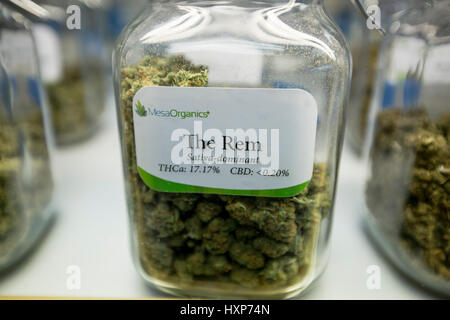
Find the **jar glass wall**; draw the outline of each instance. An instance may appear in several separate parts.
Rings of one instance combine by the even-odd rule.
[[[368,128],[367,124],[369,115],[370,107],[374,94],[376,77],[378,72],[378,67],[380,48],[383,37],[383,30],[387,28],[386,26],[397,20],[406,12],[408,8],[424,8],[429,5],[429,1],[419,0],[399,0],[395,1],[383,0],[376,0],[360,1],[367,12],[374,20],[371,20],[359,14],[354,6],[350,2],[353,0],[348,0],[345,8],[347,12],[351,9],[346,7],[352,6],[352,13],[347,13],[346,28],[347,32],[346,35],[350,45],[353,59],[353,73],[347,117],[346,136],[350,145],[357,155],[361,157],[364,147],[364,143]]]
[[[54,214],[53,201],[53,183],[49,153],[49,134],[46,130],[48,123],[48,115],[42,94],[37,57],[33,38],[23,17],[0,6],[0,62],[1,66],[0,83],[0,238],[0,270],[4,270],[21,257],[36,243],[39,237],[43,235],[49,225]]]
[[[342,141],[343,111],[350,75],[350,58],[344,39],[324,12],[321,1],[152,1],[147,10],[123,32],[114,57],[115,87],[134,255],[141,275],[150,283],[165,291],[184,296],[270,298],[287,298],[305,289],[323,270],[327,257],[338,162]],[[227,158],[220,158],[220,164],[172,166],[172,162],[156,164],[147,171],[157,168],[155,176],[146,171],[145,165],[153,162],[152,155],[170,155],[174,144],[170,134],[166,135],[166,127],[195,125],[196,120],[202,120],[205,130],[220,122],[226,128],[242,127],[271,128],[270,123],[277,123],[281,139],[280,164],[291,160],[291,166],[272,171],[258,170],[258,165],[225,163]],[[198,140],[186,148],[204,149],[222,140],[224,149],[246,145],[259,145],[244,135],[245,141],[228,140],[228,135],[210,141]],[[265,190],[295,177],[305,165],[303,159],[308,159],[308,182],[297,188]],[[312,117],[306,110],[311,101],[316,111]],[[297,97],[292,107],[288,101],[290,95]],[[174,168],[181,168],[180,175],[171,175]],[[162,176],[184,184],[164,181]],[[155,94],[150,100],[148,94]],[[303,118],[297,112],[305,113]]]
[[[91,136],[99,126],[104,109],[107,86],[105,80],[107,72],[106,67],[109,63],[104,35],[106,27],[106,18],[100,9],[94,5],[98,2],[87,0],[79,1],[57,0],[38,0],[37,3],[50,12],[50,16],[54,17],[54,21],[44,24],[35,25],[34,32],[38,40],[38,48],[44,71],[43,80],[52,114],[52,119],[57,145],[65,145],[81,141]]]
[[[343,32],[349,43],[352,55],[353,69],[349,101],[347,110],[346,129],[346,138],[353,151],[360,155],[362,151],[367,124],[369,110],[372,99],[376,76],[377,71],[378,57],[382,35],[376,28],[371,26],[355,7],[351,0],[338,1],[330,0],[326,4],[331,15]]]
[[[450,84],[447,71],[449,66],[448,54],[450,49],[449,17],[450,9],[448,1],[436,1],[429,9],[412,10],[396,24],[395,32],[388,35],[383,46],[383,54],[380,61],[381,69],[377,86],[377,93],[371,114],[371,126],[367,140],[368,154],[368,175],[366,189],[366,201],[369,225],[375,240],[400,269],[423,285],[445,294],[450,294],[450,222],[449,218],[450,200],[449,164],[450,146],[450,115],[448,105],[450,94]]]

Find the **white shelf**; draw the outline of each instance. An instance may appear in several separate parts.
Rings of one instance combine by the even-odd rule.
[[[130,251],[128,221],[125,203],[120,152],[117,127],[113,108],[112,103],[103,128],[93,139],[77,146],[58,151],[55,160],[58,170],[59,179],[64,181],[60,193],[59,216],[49,233],[34,253],[10,271],[0,277],[0,296],[69,297],[104,298],[145,298],[168,297],[163,293],[149,288],[139,277],[133,266]],[[324,274],[302,298],[311,299],[428,299],[434,297],[413,283],[406,279],[375,250],[362,227],[362,215],[359,209],[363,191],[360,164],[346,148],[342,160],[332,236],[332,249],[329,264]],[[68,290],[66,284],[67,278],[66,269],[73,264],[79,266],[81,271],[81,290]],[[381,271],[381,290],[369,290],[366,285],[368,276],[366,272],[369,265],[378,265]]]

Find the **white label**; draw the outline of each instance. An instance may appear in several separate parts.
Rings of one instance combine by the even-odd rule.
[[[157,191],[205,193],[289,197],[299,194],[312,177],[318,112],[317,103],[311,94],[301,89],[268,89],[145,87],[136,92],[133,103],[137,163],[141,177],[147,185]]]
[[[57,32],[47,25],[41,24],[37,24],[33,26],[33,34],[36,40],[38,54],[41,65],[41,73],[43,81],[47,83],[55,83],[61,79],[63,71],[63,63],[61,51],[61,44]]]
[[[36,73],[36,61],[30,59],[32,56],[34,51],[32,38],[28,31],[20,30],[5,30],[7,29],[1,31],[0,42],[0,52],[4,58],[7,69],[16,74],[29,75]]]

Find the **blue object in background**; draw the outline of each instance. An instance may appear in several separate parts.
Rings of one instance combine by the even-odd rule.
[[[382,104],[382,108],[384,109],[392,107],[395,105],[396,90],[397,86],[396,85],[389,82],[386,82],[384,86],[384,90]]]
[[[37,79],[28,77],[27,79],[28,93],[31,98],[32,102],[39,108],[41,108],[42,99],[41,94],[41,90],[39,82]]]
[[[56,33],[61,34],[63,31],[65,27],[66,26],[62,23],[55,21],[49,20],[51,21],[44,22],[44,24],[45,24],[56,32]]]
[[[287,89],[303,89],[292,83],[281,81],[273,81],[272,83],[272,87],[274,88]]]
[[[354,17],[354,12],[351,10],[346,10],[348,9],[341,11],[339,15],[336,18],[336,23],[340,28],[345,36],[349,38],[350,34],[351,28]]]
[[[397,85],[389,82],[386,82],[384,86],[384,91],[382,105],[382,109],[398,106],[396,101],[397,89],[403,89],[402,93],[403,103],[402,107],[409,108],[417,106],[419,102],[421,91],[422,86],[421,81],[411,77],[407,77],[403,83]]]
[[[16,78],[12,75],[10,75],[10,81],[11,85],[12,97],[16,98],[18,93],[18,89],[17,82]]]
[[[11,99],[10,94],[11,94],[10,90],[11,90],[10,84],[10,80],[4,69],[0,67],[1,74],[0,77],[0,90],[1,98],[0,96],[1,101],[1,105],[6,109],[7,114],[11,115],[12,112],[11,107]]]
[[[124,27],[126,23],[121,9],[119,5],[113,5],[108,12],[107,17],[108,31],[109,29],[112,38],[115,39],[118,37]]]

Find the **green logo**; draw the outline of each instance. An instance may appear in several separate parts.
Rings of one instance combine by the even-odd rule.
[[[138,102],[137,102],[135,110],[137,114],[138,115],[142,117],[146,117],[147,116],[147,112],[145,108],[138,99]]]

